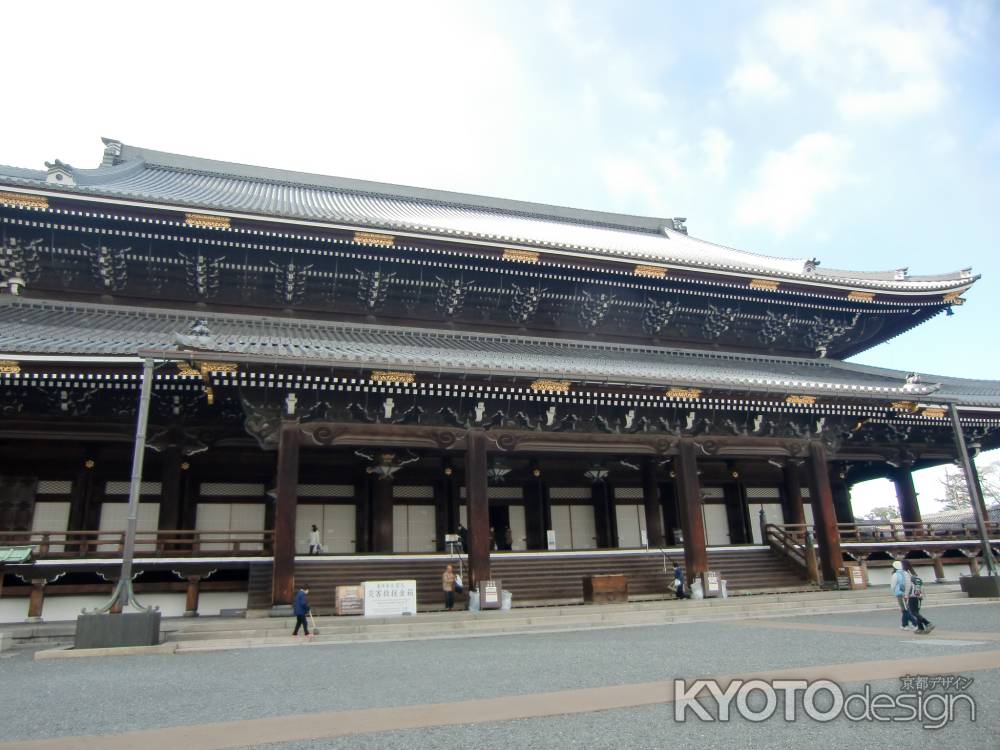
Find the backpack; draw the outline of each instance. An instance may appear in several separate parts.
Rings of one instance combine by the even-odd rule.
[[[923,590],[923,584],[922,579],[915,575],[911,575],[911,591],[910,596],[918,599],[922,599],[924,595]]]

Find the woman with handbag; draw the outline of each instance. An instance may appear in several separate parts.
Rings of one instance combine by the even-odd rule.
[[[445,610],[452,611],[454,604],[454,595],[456,587],[456,581],[457,577],[453,570],[453,566],[448,564],[442,576],[442,585],[444,596]]]

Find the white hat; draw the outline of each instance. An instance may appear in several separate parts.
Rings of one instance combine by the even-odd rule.
[[[898,570],[902,569],[902,564],[900,561],[896,560],[897,561],[893,561],[892,566],[893,569]]]

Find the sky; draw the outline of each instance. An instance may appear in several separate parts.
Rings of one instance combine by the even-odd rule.
[[[105,135],[136,146],[243,163],[659,217],[686,217],[691,235],[746,250],[784,257],[818,258],[825,267],[861,270],[908,268],[911,274],[936,274],[969,267],[982,276],[961,307],[853,359],[863,363],[951,376],[1000,379],[995,331],[1000,301],[1000,3],[991,0],[838,2],[507,0],[503,2],[175,2],[167,4],[124,2],[11,3],[4,6],[5,106],[0,122],[0,164],[37,168],[56,157],[77,167],[97,167]],[[855,486],[855,510],[895,502],[889,483]],[[917,474],[922,510],[931,512],[939,471]]]

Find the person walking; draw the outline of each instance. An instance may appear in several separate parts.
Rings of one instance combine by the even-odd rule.
[[[305,636],[308,640],[313,640],[308,628],[307,617],[310,611],[310,606],[308,602],[309,585],[304,583],[296,594],[293,603],[293,612],[296,617],[296,623],[293,633],[293,638],[300,639],[299,632],[299,628],[301,627]]]
[[[897,560],[892,563],[893,573],[892,578],[890,583],[892,594],[896,597],[902,616],[900,629],[909,631],[911,623],[916,624],[910,613],[906,600],[909,575],[903,568],[903,563]]]
[[[913,621],[916,625],[918,634],[926,634],[931,632],[935,626],[922,616],[920,610],[924,595],[923,590],[923,583],[908,560],[902,561],[903,571],[908,574],[908,585],[905,594],[908,610]]]
[[[681,599],[690,598],[690,593],[686,591],[686,583],[683,570],[680,565],[675,565],[673,572],[674,577],[673,584],[676,599]]]
[[[453,611],[456,576],[453,570],[453,566],[448,564],[442,576],[442,585],[444,596],[445,609],[448,611]]]
[[[317,525],[313,524],[309,533],[309,554],[319,554],[321,551],[320,534]]]

